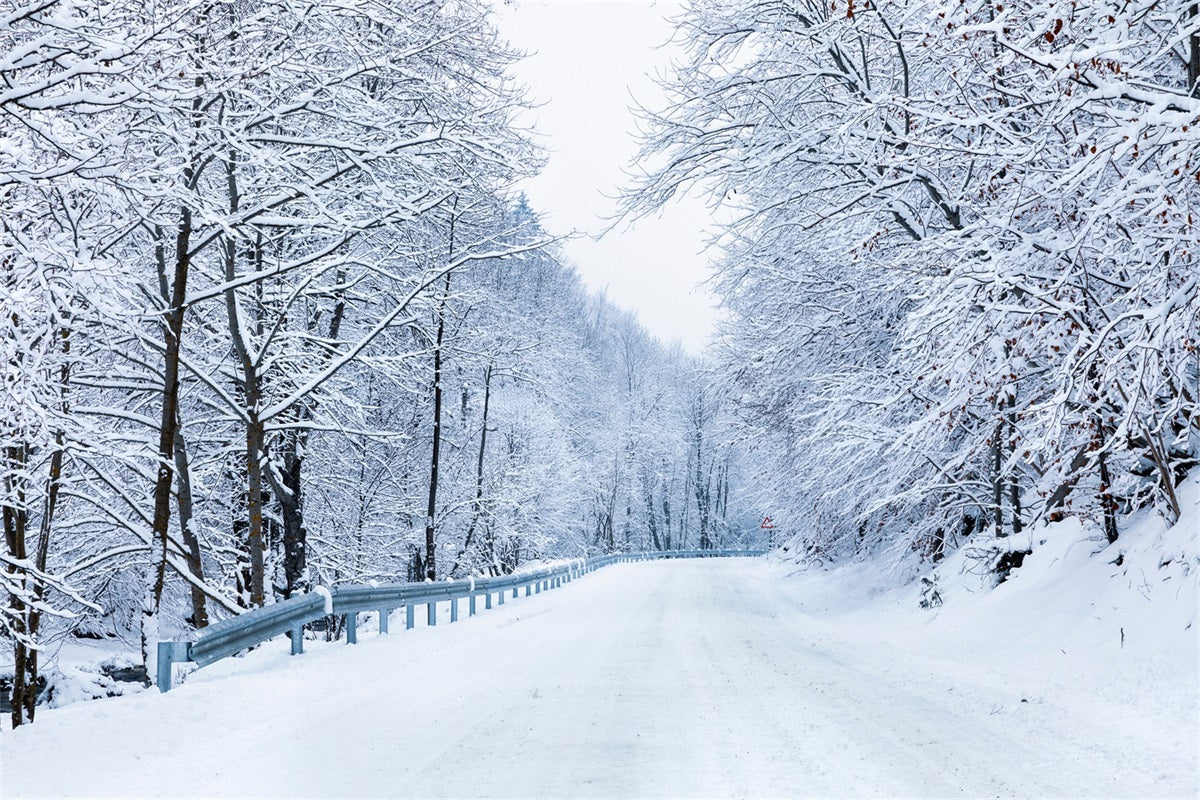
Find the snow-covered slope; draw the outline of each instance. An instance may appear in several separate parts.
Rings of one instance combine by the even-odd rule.
[[[791,599],[815,617],[857,632],[870,649],[888,649],[899,659],[924,660],[931,670],[992,692],[996,715],[1032,716],[1031,705],[1043,719],[1073,719],[1082,729],[1062,735],[1081,737],[1116,728],[1173,756],[1176,767],[1157,776],[1164,784],[1143,786],[1145,796],[1167,796],[1169,782],[1188,787],[1187,797],[1200,793],[1200,710],[1200,662],[1197,618],[1200,607],[1200,482],[1193,477],[1179,488],[1184,513],[1176,525],[1168,528],[1160,516],[1146,510],[1125,521],[1119,540],[1110,546],[1099,532],[1072,519],[1032,529],[1018,542],[972,542],[917,579],[884,559],[826,569],[804,569],[777,561],[778,573],[793,578],[785,584]],[[999,586],[987,552],[994,545],[1032,551]],[[1112,762],[1132,776],[1148,777],[1149,766],[1118,747],[1108,748]],[[948,681],[947,692],[961,690]]]

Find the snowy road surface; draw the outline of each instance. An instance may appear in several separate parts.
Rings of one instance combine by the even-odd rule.
[[[285,656],[286,642],[197,672],[174,692],[80,704],[40,714],[36,724],[4,735],[3,797],[34,795],[303,797],[847,796],[1195,796],[1195,710],[1167,709],[1151,716],[1123,691],[1104,692],[1075,661],[1033,668],[950,643],[942,649],[850,614],[816,613],[762,560],[720,560],[615,565],[553,592],[520,599],[461,623],[361,639],[359,646],[318,646],[299,659]]]

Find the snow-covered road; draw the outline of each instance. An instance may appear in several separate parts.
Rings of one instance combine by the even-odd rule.
[[[571,797],[578,796],[1181,796],[1193,791],[1195,734],[1186,715],[1146,719],[1140,708],[1122,709],[1120,693],[1096,698],[1069,673],[1020,676],[987,654],[949,648],[933,653],[907,636],[864,625],[855,615],[813,613],[773,566],[750,558],[616,565],[550,593],[514,601],[465,622],[379,637],[363,636],[358,646],[317,646],[300,659],[285,656],[286,643],[197,672],[173,693],[80,704],[41,714],[36,724],[4,736],[2,795],[135,795],[407,797],[434,796]]]

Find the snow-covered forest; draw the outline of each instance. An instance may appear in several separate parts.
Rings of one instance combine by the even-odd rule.
[[[776,520],[771,543],[805,564],[887,558],[916,576],[966,544],[998,576],[1020,564],[1036,526],[1072,517],[1114,543],[1128,514],[1149,508],[1173,524],[1184,512],[1178,491],[1200,454],[1200,2],[691,0],[676,18],[688,58],[662,77],[669,104],[642,111],[642,153],[622,203],[629,217],[654,213],[688,191],[705,194],[724,222],[712,246],[715,287],[727,315],[703,359],[653,338],[631,313],[588,291],[519,189],[545,157],[516,115],[531,103],[508,71],[520,56],[498,36],[487,1],[265,0],[3,0],[0,5],[0,335],[5,380],[0,398],[1,664],[11,665],[14,726],[34,719],[43,644],[116,640],[152,659],[154,641],[336,582],[431,580],[510,572],[529,562],[603,552],[765,544],[762,516]]]
[[[820,560],[888,549],[938,560],[969,537],[1006,539],[1041,521],[1078,516],[1116,540],[1120,515],[1150,504],[1171,523],[1182,513],[1175,489],[1200,456],[1200,6],[1194,2],[800,2],[769,0],[694,0],[679,21],[690,58],[666,78],[672,105],[646,116],[645,162],[654,167],[628,201],[632,208],[657,208],[681,191],[698,188],[735,218],[721,236],[717,281],[731,316],[716,347],[714,369],[737,412],[737,440],[755,449],[762,506],[790,521],[798,549]]]
[[[3,418],[4,644],[16,661],[14,722],[34,717],[37,643],[63,636],[115,637],[152,646],[163,635],[338,581],[435,579],[511,571],[530,560],[602,551],[707,547],[735,541],[728,502],[735,455],[719,433],[724,412],[702,380],[698,361],[649,337],[630,314],[587,292],[512,185],[539,167],[539,152],[511,118],[524,99],[505,71],[515,57],[498,38],[481,3],[140,2],[63,2],[7,2],[3,9],[1,180],[3,203]]]

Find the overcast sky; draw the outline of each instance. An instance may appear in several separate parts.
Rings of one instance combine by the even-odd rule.
[[[529,87],[531,99],[542,104],[523,121],[540,135],[550,159],[541,175],[522,186],[547,229],[559,235],[573,230],[596,237],[609,227],[616,208],[614,197],[628,181],[626,174],[637,154],[633,99],[653,108],[662,107],[662,93],[652,79],[679,51],[666,44],[674,30],[667,18],[680,12],[680,2],[521,0],[496,6],[500,30],[513,45],[531,55],[515,67],[516,76]],[[662,340],[680,340],[690,352],[699,353],[712,328],[715,315],[711,293],[697,284],[708,276],[703,234],[710,217],[700,201],[685,200],[666,210],[663,215],[620,226],[596,241],[585,236],[567,242],[564,249],[591,289],[606,291],[611,301],[636,312],[645,326]]]

